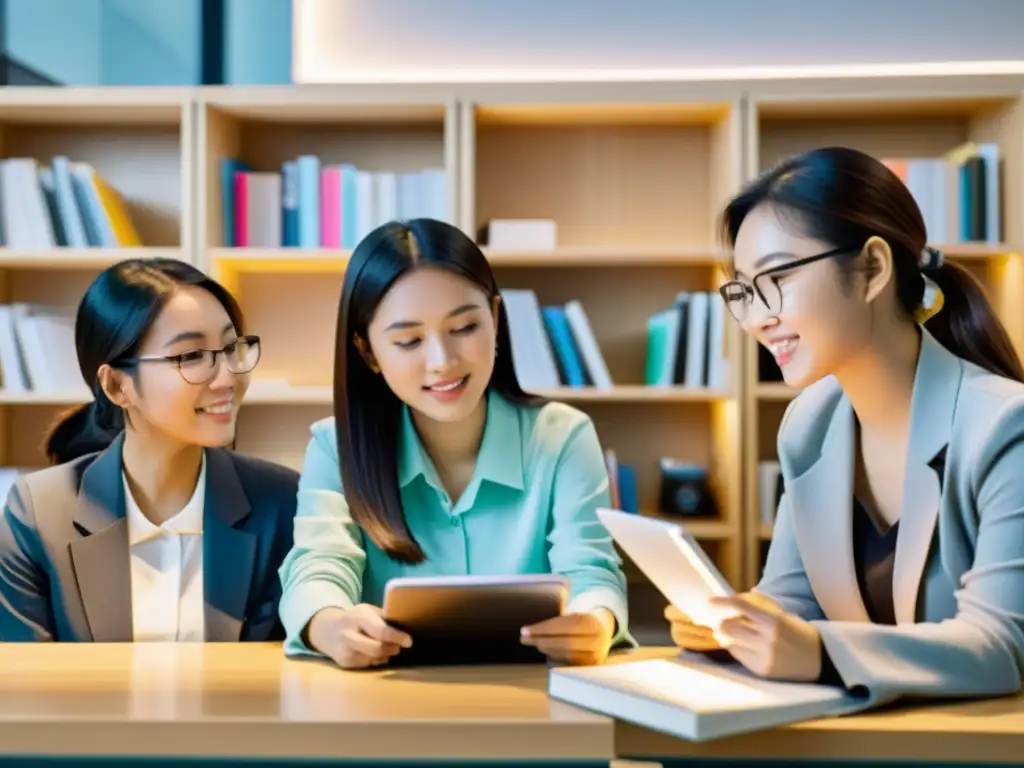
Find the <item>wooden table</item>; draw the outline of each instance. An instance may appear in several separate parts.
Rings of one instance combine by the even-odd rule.
[[[693,743],[621,722],[616,723],[615,748],[618,756],[669,761],[675,759],[699,765],[710,759],[751,760],[789,765],[792,760],[811,760],[813,765],[853,764],[859,761],[872,768],[904,761],[915,761],[931,766],[943,763],[963,765],[1024,764],[1024,695],[1006,698],[968,702],[893,707],[840,718],[828,718],[709,742]],[[620,663],[637,658],[667,657],[677,654],[674,649],[644,648],[612,659],[610,663]]]
[[[279,645],[243,644],[0,644],[0,755],[65,756],[78,755],[267,758],[293,765],[300,759],[436,761],[513,759],[553,765],[562,761],[607,766],[613,756],[614,722],[547,698],[547,672],[543,666],[452,668],[441,670],[344,671],[320,660],[286,660]]]
[[[690,743],[550,700],[546,695],[547,671],[543,666],[519,666],[347,672],[319,660],[288,660],[277,644],[237,644],[0,644],[0,758],[15,755],[62,757],[92,755],[104,766],[111,756],[202,758],[233,758],[233,767],[246,760],[269,760],[290,766],[307,759],[338,761],[429,761],[450,766],[457,761],[512,761],[542,765],[608,765],[614,756],[656,760],[747,759],[782,763],[808,757],[816,765],[867,759],[874,765],[908,759],[931,765],[942,762],[977,764],[1020,761],[1024,751],[1024,698],[906,708],[824,720],[704,743]],[[612,660],[673,654],[671,649],[642,649]]]

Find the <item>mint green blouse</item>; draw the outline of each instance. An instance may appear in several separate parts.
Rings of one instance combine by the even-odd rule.
[[[408,526],[427,556],[423,563],[411,565],[395,562],[375,546],[352,519],[342,491],[333,417],[313,423],[299,486],[293,545],[280,570],[283,589],[280,612],[287,635],[284,649],[289,655],[312,654],[300,635],[314,614],[328,606],[346,608],[361,602],[381,606],[385,587],[390,578],[406,576],[555,573],[565,575],[571,582],[569,612],[609,609],[618,621],[614,643],[629,642],[626,582],[612,539],[595,515],[596,508],[610,505],[609,479],[595,427],[587,414],[562,403],[550,402],[540,407],[519,407],[493,392],[488,395],[487,420],[474,473],[463,495],[454,504],[448,497],[419,438],[406,408],[399,443],[398,481]]]

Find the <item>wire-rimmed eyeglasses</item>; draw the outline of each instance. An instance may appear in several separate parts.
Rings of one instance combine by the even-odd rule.
[[[257,364],[261,355],[260,336],[248,335],[237,338],[220,349],[195,349],[178,355],[162,356],[143,356],[124,358],[115,362],[115,367],[132,366],[142,362],[169,362],[175,364],[184,380],[191,384],[203,384],[213,379],[217,372],[218,357],[222,356],[232,374],[245,374],[251,372]]]
[[[777,316],[782,310],[783,297],[780,284],[782,277],[792,270],[834,256],[859,251],[861,247],[844,246],[768,268],[756,274],[749,283],[736,279],[725,282],[719,287],[719,292],[733,316],[740,323],[746,319],[755,295],[762,301],[771,316]]]

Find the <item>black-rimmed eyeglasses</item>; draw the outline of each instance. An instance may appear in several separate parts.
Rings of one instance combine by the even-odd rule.
[[[216,374],[218,357],[222,356],[232,374],[246,374],[254,369],[260,358],[260,337],[255,335],[247,335],[234,340],[220,349],[195,349],[182,354],[167,356],[143,356],[124,358],[117,361],[114,367],[128,367],[143,362],[169,362],[175,364],[184,380],[191,384],[203,384],[213,379]]]
[[[740,323],[746,319],[755,295],[762,301],[771,316],[777,316],[782,310],[783,299],[780,281],[788,272],[811,263],[838,255],[860,251],[860,246],[853,247],[845,246],[765,269],[754,276],[749,283],[736,279],[731,280],[721,285],[719,292],[733,316]]]

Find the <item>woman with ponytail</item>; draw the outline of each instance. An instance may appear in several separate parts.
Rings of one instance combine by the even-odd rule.
[[[927,244],[923,217],[905,184],[879,160],[847,148],[822,148],[789,159],[748,186],[725,208],[724,231],[734,255],[732,278],[721,287],[721,296],[742,328],[773,353],[787,383],[802,390],[786,411],[776,440],[784,490],[763,575],[754,591],[716,601],[723,611],[718,627],[697,627],[673,608],[667,612],[677,644],[694,651],[725,651],[751,671],[768,678],[829,683],[862,695],[863,708],[905,697],[998,696],[1020,690],[1024,658],[1024,373],[1009,337],[974,279]]]
[[[26,474],[17,481],[0,516],[0,641],[144,642],[263,641],[285,637],[278,615],[280,588],[277,570],[291,546],[298,477],[293,470],[231,452],[239,407],[260,354],[260,337],[244,334],[241,311],[227,291],[196,268],[174,259],[131,259],[107,268],[88,288],[77,310],[75,337],[79,369],[94,395],[92,402],[70,412],[55,425],[45,444],[51,467]]]

